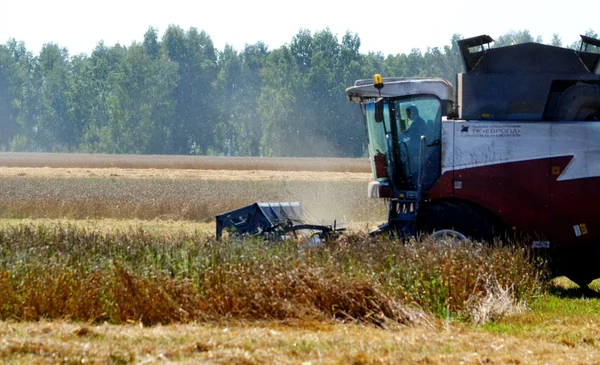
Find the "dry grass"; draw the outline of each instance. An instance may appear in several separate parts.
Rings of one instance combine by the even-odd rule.
[[[225,323],[202,323],[159,325],[147,328],[138,322],[124,325],[96,324],[57,321],[23,322],[8,321],[0,322],[0,361],[13,364],[96,363],[147,364],[162,362],[174,362],[188,364],[459,364],[597,364],[600,357],[599,337],[600,309],[598,299],[582,298],[571,299],[546,296],[535,301],[530,311],[513,316],[491,326],[475,327],[469,324],[429,318],[426,324],[414,326],[391,326],[386,329],[374,326],[328,321],[293,320],[277,321],[229,321]],[[553,283],[559,290],[572,290],[572,283],[562,278]]]
[[[445,318],[456,316],[482,322],[478,308],[490,302],[490,298],[500,298],[497,294],[499,287],[514,305],[519,305],[544,291],[544,286],[547,279],[543,262],[531,257],[529,252],[521,247],[507,246],[493,248],[485,244],[449,240],[440,242],[426,237],[419,241],[413,241],[407,244],[381,239],[365,239],[361,234],[342,237],[352,248],[352,254],[347,259],[348,264],[352,264],[352,256],[360,257],[362,261],[368,262],[366,275],[380,273],[379,281],[384,283],[388,292],[405,303],[415,303],[429,312]],[[496,317],[486,316],[487,320],[498,320],[516,308],[508,305],[505,310],[494,312]]]
[[[320,171],[370,173],[371,169],[367,159],[334,158],[283,158],[249,157],[197,156],[151,155],[121,155],[99,154],[86,154],[76,153],[72,154],[58,153],[28,153],[0,152],[0,167],[37,167],[70,168],[113,168],[136,169],[189,169],[212,170],[264,170],[287,171]]]
[[[23,219],[4,219],[0,218],[0,229],[6,229],[12,226],[24,225],[54,227],[61,226],[65,227],[70,226],[74,228],[89,232],[94,232],[100,234],[112,234],[116,232],[123,232],[131,230],[137,231],[142,230],[152,235],[161,235],[165,236],[174,232],[184,233],[190,236],[196,234],[210,236],[215,234],[215,222],[201,222],[176,220],[150,220],[128,219],[123,220],[115,219],[87,219],[75,220],[63,218],[53,219],[31,219],[27,218]]]
[[[20,225],[0,229],[0,319],[36,320],[45,319],[68,319],[77,321],[122,323],[137,322],[148,324],[199,321],[315,319],[323,320],[339,319],[387,326],[391,323],[414,323],[420,312],[406,308],[418,307],[442,317],[470,317],[470,306],[490,293],[489,283],[495,282],[502,287],[511,287],[510,296],[516,302],[529,300],[543,289],[537,266],[529,261],[526,252],[517,248],[492,249],[486,246],[460,243],[441,245],[431,241],[417,242],[407,245],[393,241],[370,239],[364,235],[350,235],[334,245],[304,249],[291,242],[279,244],[250,240],[215,242],[203,235],[182,233],[152,234],[140,229],[109,233],[90,232],[79,228]]]
[[[383,329],[367,326],[316,322],[288,322],[230,323],[226,325],[200,324],[174,325],[143,328],[136,324],[118,326],[106,324],[95,325],[44,321],[37,323],[0,322],[0,361],[16,364],[94,363],[127,364],[147,364],[175,362],[185,364],[595,364],[600,357],[598,346],[582,342],[570,345],[553,336],[523,336],[494,333],[461,325],[438,322],[434,327],[425,326],[406,328]]]
[[[498,283],[488,283],[489,288],[484,296],[475,296],[471,297],[472,303],[467,303],[467,308],[471,321],[476,324],[484,324],[492,322],[497,322],[506,317],[525,312],[528,308],[523,301],[516,301],[510,287],[504,287]]]

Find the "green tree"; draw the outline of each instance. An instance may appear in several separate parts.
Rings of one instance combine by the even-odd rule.
[[[51,43],[44,45],[39,55],[34,77],[39,91],[40,106],[41,108],[37,125],[38,131],[37,140],[41,147],[48,151],[72,151],[77,145],[77,139],[76,128],[68,117],[65,96],[68,86],[68,77],[70,70],[68,51],[64,48],[60,48],[57,44]]]
[[[362,72],[361,66],[362,58],[359,52],[360,40],[357,36],[347,32],[340,43],[335,35],[328,29],[311,34],[303,29],[293,38],[289,48],[283,47],[272,52],[267,59],[263,75],[264,84],[260,104],[261,114],[265,123],[263,139],[261,144],[263,152],[270,155],[297,156],[355,156],[363,154],[364,134],[362,125],[356,122],[357,111],[346,99],[345,90]]]
[[[240,122],[236,119],[240,113],[242,98],[241,92],[242,84],[242,68],[240,56],[230,45],[226,45],[223,51],[219,53],[218,62],[219,71],[215,90],[219,101],[219,116],[215,134],[215,138],[223,142],[223,148],[227,154],[237,154],[235,146],[238,138],[243,140],[245,133],[237,133],[240,128]]]
[[[218,95],[222,97],[220,104],[222,108],[222,132],[224,136],[226,153],[237,155],[245,155],[258,156],[260,152],[260,143],[263,133],[263,123],[258,114],[258,101],[261,94],[262,83],[261,70],[268,54],[267,48],[264,43],[260,42],[254,45],[246,45],[243,51],[239,55],[231,46],[226,46],[219,59],[220,72],[217,84],[221,86],[222,92]]]
[[[297,151],[302,150],[302,138],[298,123],[297,117],[294,113],[294,107],[296,95],[293,91],[293,85],[298,75],[298,71],[293,54],[287,46],[283,46],[271,52],[266,58],[262,73],[263,85],[258,104],[258,113],[263,122],[263,133],[260,145],[261,155],[270,156],[293,156]]]
[[[23,92],[23,84],[24,80],[18,60],[14,57],[14,53],[8,46],[0,45],[0,151],[5,151],[9,149],[11,143],[20,131],[18,125],[19,115],[22,111],[22,107],[21,99]]]
[[[119,70],[122,60],[127,53],[127,49],[118,44],[112,47],[105,46],[103,42],[99,42],[89,58],[86,59],[87,63],[82,69],[83,74],[80,83],[82,84],[77,95],[82,98],[85,109],[80,112],[85,121],[85,126],[79,151],[92,152],[115,153],[115,139],[111,131],[111,120],[108,100],[114,93],[113,88],[115,83],[111,83],[112,77]]]
[[[513,30],[497,38],[493,44],[494,47],[500,47],[530,42],[535,42],[533,37],[528,30],[523,30],[515,31]],[[537,38],[538,43],[542,43],[540,37]]]
[[[166,146],[164,141],[168,135],[168,124],[173,117],[175,104],[172,99],[172,93],[178,83],[177,65],[163,56],[153,61],[142,45],[133,44],[122,58],[117,71],[111,74],[111,92],[107,99],[109,119],[109,127],[112,145],[108,146],[112,152],[121,153],[156,154],[166,153]]]
[[[73,145],[70,150],[80,150],[89,126],[93,124],[92,119],[94,115],[94,111],[97,106],[96,99],[97,91],[95,87],[90,58],[80,55],[71,58],[69,68],[69,74],[66,81],[66,87],[63,95],[66,112],[66,118],[69,122],[68,125],[71,129],[69,133],[73,134]]]
[[[159,55],[159,51],[158,32],[156,28],[151,27],[145,32],[144,37],[143,46],[146,52],[151,59],[156,59]]]
[[[33,54],[26,49],[24,43],[12,39],[7,43],[7,47],[11,53],[13,58],[16,63],[15,78],[11,80],[9,90],[13,91],[12,95],[13,97],[12,104],[16,111],[15,128],[15,134],[10,144],[10,150],[15,151],[35,151],[42,150],[36,141],[38,128],[37,123],[40,115],[41,105],[39,98],[39,88],[35,85],[33,76],[37,61]]]
[[[200,155],[219,148],[214,138],[216,121],[218,120],[218,114],[213,83],[217,76],[217,56],[211,39],[204,31],[198,32],[195,28],[191,28],[187,33],[177,26],[169,26],[163,37],[162,46],[167,57],[178,64],[179,83],[174,92],[175,104],[175,114],[174,119],[170,125],[168,148],[169,153],[184,154],[195,153]]]
[[[562,40],[558,34],[556,33],[554,33],[550,44],[553,46],[562,47]]]
[[[368,52],[363,58],[361,66],[362,71],[361,72],[362,78],[367,78],[371,79],[374,74],[380,74],[383,76],[398,76],[403,74],[403,67],[399,64],[395,65],[393,60],[397,58],[396,56],[391,56],[390,54],[387,58],[388,60],[386,63],[386,58],[382,52]],[[392,66],[388,66],[389,63]]]
[[[590,29],[589,29],[582,35],[593,38],[598,39],[598,35],[594,30]],[[581,40],[579,40],[566,47],[571,49],[578,50],[580,49],[582,43]],[[600,51],[594,46],[590,46],[592,47],[588,47],[588,51],[591,52],[596,52]]]
[[[311,68],[311,64],[313,49],[313,41],[312,36],[310,31],[306,29],[302,29],[293,37],[289,47],[289,50],[293,56],[298,67],[300,72],[305,73]]]

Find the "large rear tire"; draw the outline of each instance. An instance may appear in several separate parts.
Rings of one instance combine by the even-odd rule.
[[[418,218],[417,231],[423,234],[433,234],[434,238],[442,234],[446,236],[453,236],[458,239],[465,237],[475,241],[480,241],[492,243],[497,236],[501,236],[505,234],[505,230],[497,219],[484,211],[484,210],[459,201],[440,201],[421,206],[421,211]]]

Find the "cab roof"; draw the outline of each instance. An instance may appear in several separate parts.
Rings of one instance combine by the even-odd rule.
[[[380,91],[375,88],[372,79],[365,79],[357,80],[353,86],[346,89],[350,101],[359,103],[366,99],[380,97],[397,97],[422,94],[432,94],[443,100],[450,101],[454,100],[452,85],[446,80],[439,78],[401,78],[392,77],[388,78],[383,78],[384,87]]]

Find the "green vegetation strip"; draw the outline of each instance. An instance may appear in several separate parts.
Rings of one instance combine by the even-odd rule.
[[[371,239],[364,235],[349,235],[330,245],[307,248],[295,242],[272,243],[255,240],[233,240],[217,242],[199,233],[151,233],[141,228],[103,233],[70,226],[22,225],[0,228],[0,319],[30,320],[61,319],[114,323],[141,322],[145,324],[240,320],[337,319],[384,325],[388,323],[413,323],[422,317],[424,311],[443,317],[467,318],[479,323],[497,320],[543,292],[543,268],[521,248],[493,248],[478,244],[427,240],[405,244],[396,241]]]

